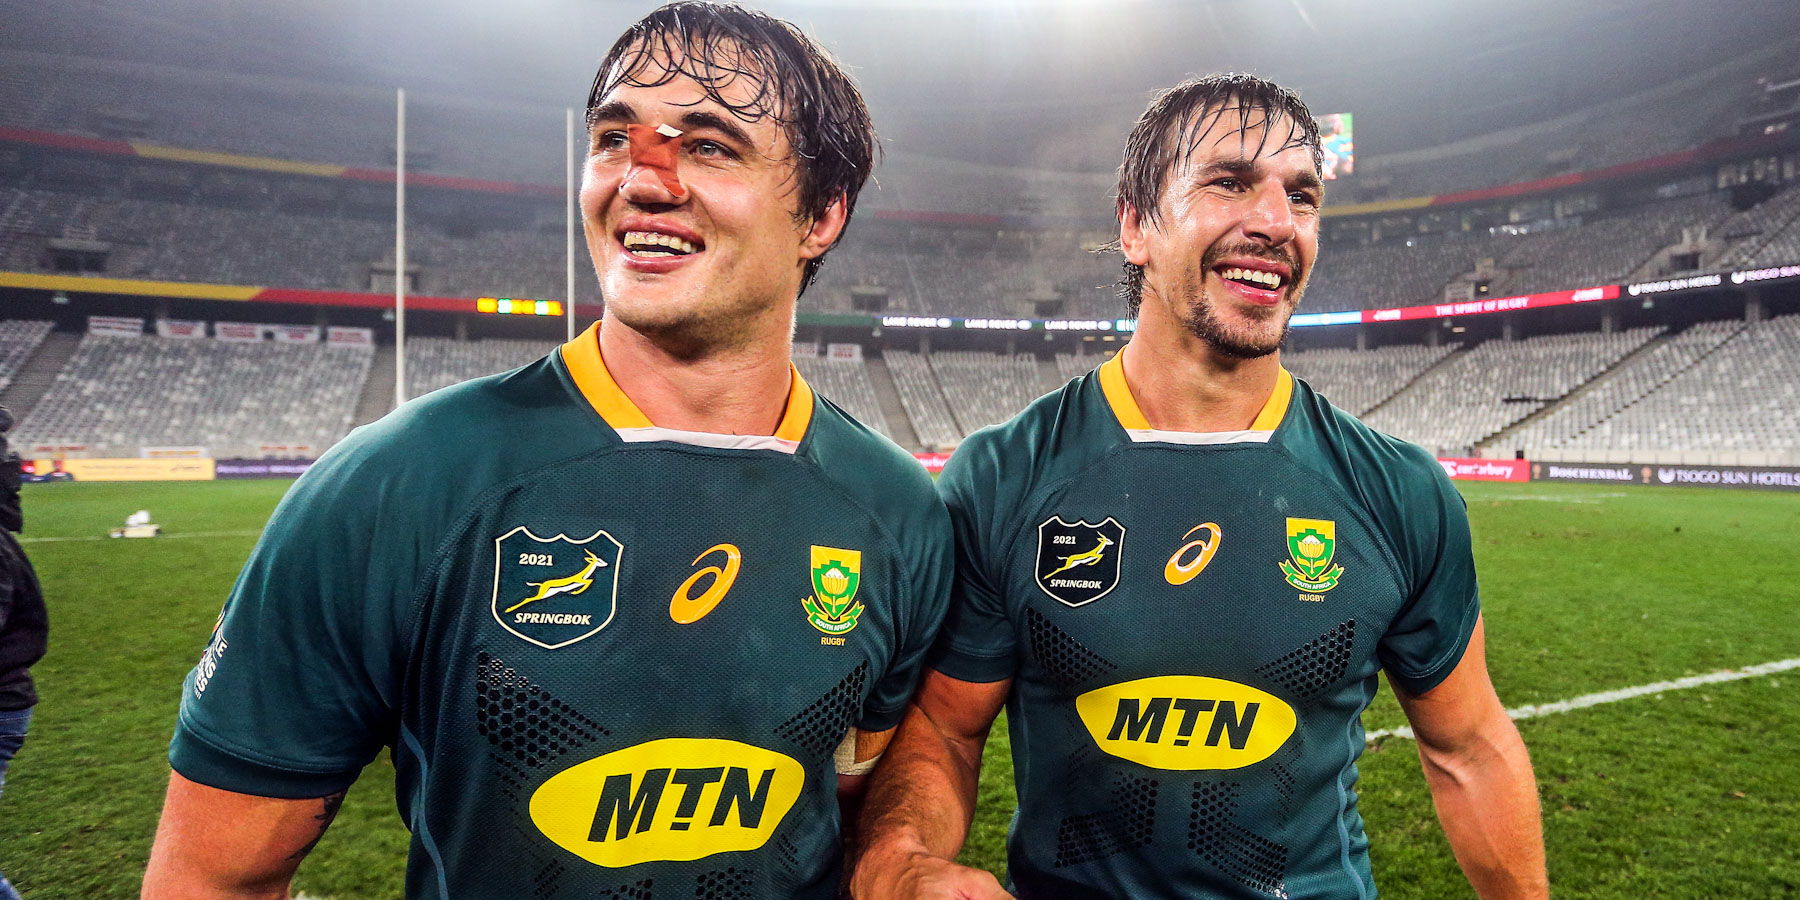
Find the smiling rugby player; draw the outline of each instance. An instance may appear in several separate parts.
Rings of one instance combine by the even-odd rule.
[[[960,446],[938,482],[951,510],[958,560],[951,610],[917,697],[872,784],[865,816],[867,848],[852,878],[857,898],[1007,898],[994,877],[952,863],[970,825],[982,749],[995,715],[1006,705],[1019,804],[1007,846],[1010,887],[1022,898],[1372,898],[1376,892],[1355,791],[1364,711],[1384,670],[1417,734],[1428,782],[1455,855],[1481,897],[1545,897],[1545,868],[1535,787],[1526,750],[1488,680],[1468,523],[1461,497],[1425,450],[1369,430],[1281,368],[1278,350],[1316,259],[1322,190],[1318,130],[1296,94],[1252,76],[1215,76],[1174,87],[1142,115],[1127,145],[1118,191],[1124,296],[1139,328],[1113,360]]]
[[[397,769],[400,812],[411,832],[407,898],[832,898],[841,879],[839,791],[851,794],[899,719],[948,598],[948,517],[921,465],[814,393],[788,361],[797,297],[843,231],[872,165],[874,135],[855,85],[819,47],[789,24],[735,6],[676,2],[632,26],[605,57],[587,104],[590,139],[579,203],[607,309],[601,323],[535,364],[433,393],[350,435],[294,485],[257,545],[183,694],[169,790],[143,893],[159,900],[285,896],[297,866],[322,835],[358,772],[386,745]]]

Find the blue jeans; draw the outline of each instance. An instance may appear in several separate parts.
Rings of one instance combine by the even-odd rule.
[[[12,711],[0,711],[0,789],[4,788],[5,774],[10,762],[23,744],[32,711],[31,707],[22,710]],[[20,900],[19,896],[3,874],[0,874],[0,900]]]

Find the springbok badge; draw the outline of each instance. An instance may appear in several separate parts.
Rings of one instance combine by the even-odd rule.
[[[1035,571],[1037,585],[1047,594],[1067,606],[1078,607],[1104,596],[1116,587],[1120,578],[1120,562],[1125,529],[1114,517],[1108,517],[1096,524],[1081,520],[1071,524],[1057,515],[1039,524],[1039,540]]]
[[[539,537],[520,525],[495,540],[496,558],[492,610],[497,623],[513,634],[544,649],[559,649],[591,636],[611,623],[616,606],[619,567],[623,546],[604,529],[577,540],[560,533],[550,538]]]

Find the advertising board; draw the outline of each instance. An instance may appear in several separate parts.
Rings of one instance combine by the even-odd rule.
[[[1531,480],[1531,468],[1526,460],[1506,459],[1445,458],[1441,457],[1437,460],[1452,480],[1469,480],[1522,482]]]

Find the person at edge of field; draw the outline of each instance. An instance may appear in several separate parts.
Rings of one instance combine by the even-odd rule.
[[[22,505],[20,501],[21,459],[9,450],[5,436],[13,424],[13,417],[5,407],[0,407],[0,789],[4,789],[5,775],[10,763],[23,745],[34,708],[38,700],[29,668],[46,653],[48,624],[47,608],[36,575],[13,533],[23,531]],[[0,873],[0,900],[18,900],[19,895],[4,875]]]
[[[1354,786],[1364,737],[1360,719],[1385,671],[1412,725],[1440,819],[1464,873],[1483,898],[1547,895],[1537,798],[1526,749],[1489,683],[1465,504],[1429,453],[1364,427],[1283,369],[1277,352],[1316,257],[1321,200],[1320,149],[1312,115],[1293,92],[1247,75],[1193,79],[1161,95],[1140,119],[1128,142],[1118,188],[1123,291],[1139,327],[1119,355],[1001,425],[970,436],[940,476],[958,552],[951,608],[913,704],[870,785],[852,888],[856,898],[1007,897],[994,876],[951,863],[969,830],[986,733],[1005,704],[1019,805],[1008,840],[1008,887],[1022,898],[1173,897],[1374,897],[1376,892]]]
[[[947,515],[923,466],[810,390],[789,361],[797,297],[843,231],[871,167],[875,144],[865,105],[847,74],[795,26],[737,6],[683,1],[654,10],[611,46],[590,92],[581,211],[606,306],[603,321],[536,364],[435,392],[350,435],[293,486],[249,561],[184,692],[171,757],[174,772],[143,888],[146,898],[284,897],[296,867],[323,834],[360,769],[390,746],[402,817],[411,832],[407,898],[834,898],[842,882],[841,809],[901,716],[947,603],[952,553]]]

